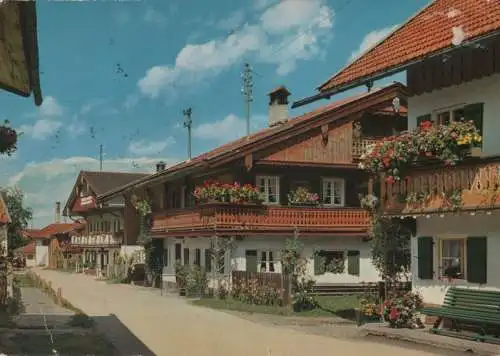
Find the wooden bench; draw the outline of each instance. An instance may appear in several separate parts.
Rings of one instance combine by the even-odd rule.
[[[456,331],[459,335],[466,336],[462,333],[464,326],[472,327],[479,332],[472,335],[472,339],[478,341],[499,341],[500,329],[500,292],[495,291],[475,290],[452,287],[447,290],[442,307],[425,307],[421,309],[421,313],[430,316],[434,316],[438,317],[431,330],[434,333],[441,333],[445,330],[439,327],[443,319],[447,319],[451,321],[451,332]]]

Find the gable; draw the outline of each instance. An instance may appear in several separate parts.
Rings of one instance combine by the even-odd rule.
[[[327,124],[303,134],[285,141],[257,155],[259,161],[287,162],[329,164],[351,164],[353,159],[352,152],[352,122],[348,122],[343,124],[332,127]]]

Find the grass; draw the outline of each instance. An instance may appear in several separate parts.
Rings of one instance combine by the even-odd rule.
[[[20,287],[26,287],[24,288],[32,287],[36,287],[36,286],[32,278],[27,274],[16,274],[13,279],[15,286]]]
[[[192,301],[194,305],[202,306],[217,309],[230,310],[251,313],[271,314],[285,316],[323,317],[338,316],[344,318],[351,319],[355,319],[355,310],[359,305],[358,296],[349,295],[345,296],[317,296],[319,307],[309,311],[295,312],[290,308],[284,307],[247,304],[233,299],[219,300],[211,298],[204,298]]]
[[[3,342],[0,348],[3,353],[10,355],[53,355],[52,349],[56,349],[59,355],[82,355],[109,356],[117,354],[114,348],[103,336],[89,334],[82,335],[72,334],[59,334],[55,335],[55,341],[53,346],[47,334],[17,333]]]

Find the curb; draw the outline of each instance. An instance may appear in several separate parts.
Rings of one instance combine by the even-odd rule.
[[[430,338],[425,340],[417,337],[406,336],[379,330],[364,329],[364,337],[369,336],[383,338],[430,347],[434,347],[438,349],[472,354],[482,356],[492,356],[499,355],[499,351],[487,350],[485,348],[498,346],[494,344],[463,345],[459,345],[442,340],[441,342],[434,341]],[[462,340],[460,339],[450,338],[453,340]],[[447,337],[445,336],[437,336],[440,337]]]

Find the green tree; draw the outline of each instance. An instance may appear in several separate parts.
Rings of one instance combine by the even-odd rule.
[[[11,222],[8,226],[8,244],[9,252],[15,250],[15,249],[25,245],[27,241],[22,234],[23,230],[27,228],[32,218],[32,209],[24,205],[24,194],[20,189],[9,187],[11,188],[6,188],[1,191],[3,195],[11,220]]]

